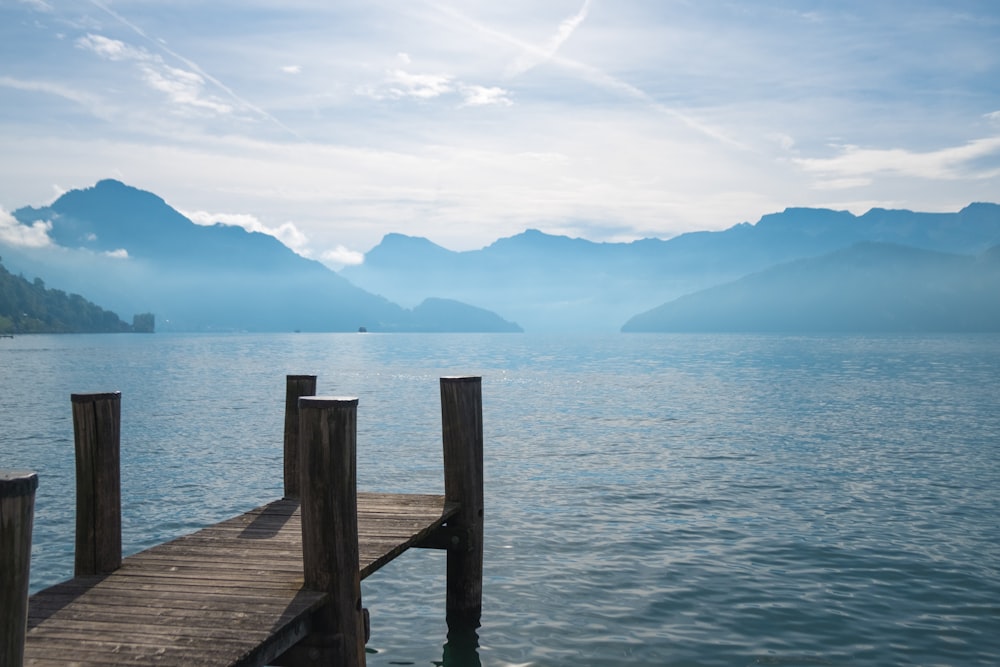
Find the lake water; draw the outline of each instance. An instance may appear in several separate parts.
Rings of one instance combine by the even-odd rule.
[[[614,335],[602,336],[299,334],[277,335],[159,335],[23,336],[0,341],[0,466],[38,471],[32,591],[72,575],[74,472],[70,392],[122,391],[123,544],[128,554],[281,496],[281,443],[285,374],[317,374],[320,394],[358,395],[359,488],[366,490],[442,493],[438,376],[464,374],[483,375],[486,517],[484,615],[477,636],[448,637],[444,617],[444,554],[414,549],[364,582],[363,595],[373,617],[368,665],[1000,665],[1000,336],[784,336]]]

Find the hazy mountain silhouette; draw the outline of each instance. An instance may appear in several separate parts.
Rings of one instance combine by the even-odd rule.
[[[598,243],[531,230],[498,241],[480,250],[453,252],[422,238],[390,233],[366,255],[363,264],[342,269],[341,274],[365,288],[408,306],[430,295],[473,302],[511,317],[530,331],[616,331],[630,318],[686,294],[732,281],[783,262],[824,254],[865,241],[896,244],[949,253],[977,254],[1000,242],[1000,205],[975,203],[956,213],[920,213],[875,209],[861,216],[823,209],[792,208],[763,217],[757,224],[742,223],[723,231],[687,233],[669,240],[645,239],[629,243]]]
[[[498,316],[487,319],[479,309],[449,302],[416,313],[355,286],[320,263],[297,255],[274,237],[227,225],[197,226],[155,195],[112,180],[101,181],[91,188],[67,192],[48,207],[18,209],[13,216],[24,225],[44,220],[52,224],[48,235],[56,245],[42,248],[5,247],[2,254],[9,265],[24,273],[41,277],[48,283],[88,295],[89,299],[126,316],[145,311],[156,313],[158,330],[355,331],[364,326],[370,331],[512,330],[518,328]]]
[[[628,332],[967,332],[1000,331],[1000,247],[994,247],[975,257],[943,253],[884,243],[864,242],[815,258],[804,259],[782,264],[729,283],[687,295],[629,319],[622,330]]]
[[[776,304],[793,301],[817,318],[815,326],[870,329],[877,295],[923,305],[925,315],[882,308],[887,319],[933,329],[987,326],[961,309],[992,312],[978,300],[977,280],[989,280],[985,267],[1000,244],[1000,205],[975,203],[954,214],[875,209],[861,216],[823,209],[792,208],[720,231],[687,233],[668,240],[645,239],[629,243],[599,243],[529,230],[474,251],[454,252],[422,238],[390,233],[366,255],[364,263],[336,272],[296,254],[272,237],[230,226],[197,226],[156,196],[110,180],[87,189],[68,192],[47,208],[22,208],[13,214],[24,224],[47,220],[54,245],[34,249],[0,246],[7,266],[61,289],[75,292],[126,317],[139,312],[155,312],[158,330],[209,330],[420,331],[509,331],[521,328],[495,314],[500,313],[532,331],[613,331],[640,326],[656,328],[650,312],[678,312],[677,299],[686,309],[719,300],[716,327],[786,328],[792,325]],[[921,288],[923,277],[950,288],[950,307],[938,302],[931,287]],[[958,257],[931,262],[920,250]],[[812,258],[816,263],[792,264],[768,274],[767,269]],[[983,276],[968,268],[973,256],[983,272]],[[825,313],[810,307],[818,301],[825,303]],[[835,283],[841,289],[824,292],[826,283]],[[725,285],[728,292],[704,292]]]

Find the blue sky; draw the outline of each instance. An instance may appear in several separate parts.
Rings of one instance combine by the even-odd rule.
[[[0,229],[9,231],[11,209],[48,203],[61,192],[111,177],[154,192],[200,223],[219,220],[272,232],[296,250],[335,266],[356,260],[390,231],[422,236],[454,250],[477,248],[530,227],[600,242],[723,228],[792,206],[820,206],[862,213],[873,206],[949,212],[974,201],[1000,201],[1000,2],[905,0],[746,2],[702,0],[309,1],[0,0]]]

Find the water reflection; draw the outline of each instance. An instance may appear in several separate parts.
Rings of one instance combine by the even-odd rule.
[[[477,630],[479,623],[460,622],[449,618],[447,640],[443,648],[442,661],[433,663],[439,667],[481,667],[482,664],[478,653],[479,643],[479,638]]]

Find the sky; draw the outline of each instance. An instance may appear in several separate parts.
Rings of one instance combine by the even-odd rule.
[[[111,177],[156,194],[198,223],[224,222],[275,235],[298,252],[336,268],[357,262],[389,232],[420,236],[453,250],[476,249],[529,228],[597,241],[625,241],[727,227],[796,205],[862,212],[874,207],[953,212],[974,201],[1000,201],[1000,2],[950,0],[734,1],[712,0],[337,0],[116,0],[0,0],[0,232],[37,242],[45,227],[12,230],[11,210],[50,203],[63,192]]]

